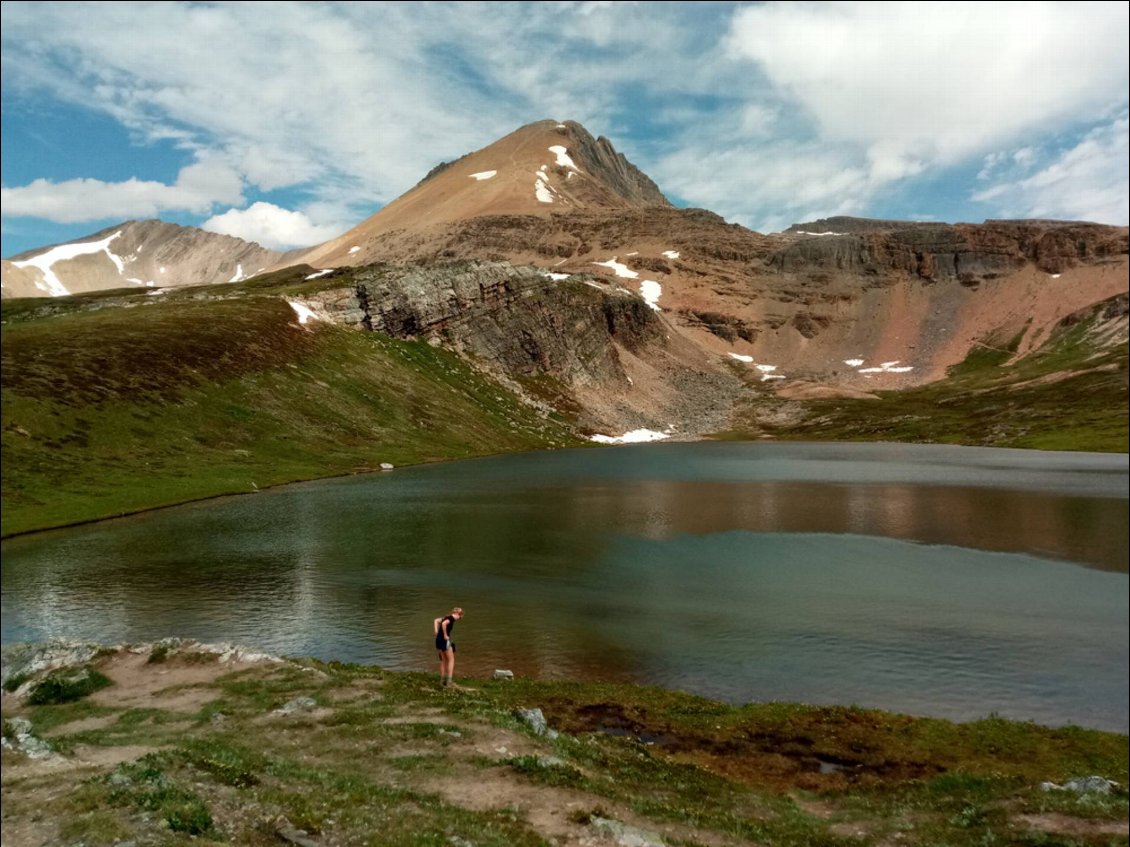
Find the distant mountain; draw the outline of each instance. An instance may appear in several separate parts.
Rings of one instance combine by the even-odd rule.
[[[99,290],[128,287],[165,288],[199,284],[241,281],[279,262],[283,254],[237,238],[155,220],[125,222],[71,242],[28,251],[4,260],[0,266],[0,293],[4,298],[61,296]]]

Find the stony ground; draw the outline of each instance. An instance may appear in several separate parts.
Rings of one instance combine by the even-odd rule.
[[[2,834],[3,845],[131,845],[207,843],[322,845],[712,845],[849,845],[944,844],[1104,845],[1128,843],[1126,790],[1105,777],[1126,780],[1126,737],[1078,730],[1063,732],[999,721],[971,728],[850,709],[822,709],[783,705],[747,711],[653,689],[472,679],[445,691],[431,675],[390,673],[375,668],[285,660],[229,648],[171,642],[130,648],[79,648],[5,656]],[[1102,772],[1104,778],[1080,790],[1039,785],[1033,770],[1062,781],[1079,769]],[[84,697],[64,687],[92,682]]]

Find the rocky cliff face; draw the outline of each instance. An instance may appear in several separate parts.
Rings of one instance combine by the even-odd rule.
[[[1114,260],[1127,254],[1127,230],[1089,223],[1062,223],[1042,221],[988,221],[983,224],[900,224],[896,222],[833,218],[795,226],[790,230],[798,240],[771,256],[770,265],[778,271],[828,269],[874,276],[897,272],[927,280],[956,279],[973,286],[982,279],[999,277],[1020,269],[1029,263],[1051,275],[1082,264]]]
[[[282,255],[241,239],[154,220],[126,222],[70,243],[27,252],[3,261],[0,271],[0,291],[4,298],[62,296],[92,291],[129,287],[161,288],[240,281],[277,263]]]
[[[650,290],[665,325],[721,366],[745,361],[767,388],[796,379],[814,380],[850,391],[905,387],[939,378],[977,345],[1026,334],[1021,350],[1028,350],[1064,316],[1126,290],[1127,229],[1090,224],[997,221],[979,225],[913,224],[842,219],[798,225],[793,232],[766,236],[729,223],[709,211],[658,207],[614,211],[562,211],[544,215],[512,214],[482,215],[423,230],[399,230],[375,235],[369,245],[377,253],[424,264],[467,258],[535,265],[556,273],[585,273],[640,294]],[[806,235],[825,225],[842,227],[846,234]]]
[[[542,270],[499,263],[458,262],[424,268],[378,265],[340,272],[326,289],[303,300],[315,312],[343,325],[447,346],[479,363],[536,401],[547,400],[553,408],[573,410],[583,430],[621,432],[637,428],[666,429],[675,421],[681,434],[706,432],[722,422],[740,383],[669,343],[663,323],[641,298],[619,286],[602,283],[583,275],[555,279]],[[709,399],[697,404],[680,389],[701,387]],[[648,384],[640,386],[641,370]]]

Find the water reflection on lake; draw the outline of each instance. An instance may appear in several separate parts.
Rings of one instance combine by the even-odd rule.
[[[111,642],[149,640],[167,635],[242,642],[289,654],[369,662],[400,669],[432,667],[431,619],[457,603],[469,612],[456,631],[460,671],[481,676],[500,666],[531,676],[617,679],[659,683],[733,701],[781,699],[859,704],[964,719],[997,713],[1017,718],[1127,730],[1127,457],[908,445],[744,444],[659,445],[509,456],[307,484],[3,542],[3,641],[72,637]]]

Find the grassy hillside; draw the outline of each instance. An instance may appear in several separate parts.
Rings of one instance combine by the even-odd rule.
[[[90,295],[56,303],[21,301],[3,303],[2,478],[4,536],[226,493],[238,493],[292,481],[375,469],[385,462],[398,465],[578,443],[559,419],[543,416],[506,389],[442,349],[311,321],[303,327],[281,294],[299,294],[313,285],[275,280],[241,288],[240,296],[222,299],[214,288],[160,296]]]
[[[1126,453],[1130,447],[1130,429],[1128,425],[1127,346],[1098,343],[1106,325],[1103,313],[1118,304],[1109,303],[1062,325],[1036,352],[1012,363],[1020,337],[974,348],[964,362],[952,369],[946,379],[910,390],[877,392],[881,400],[844,399],[790,403],[761,399],[748,405],[729,439],[769,435],[786,439],[944,443],[997,447]]]
[[[493,845],[603,844],[813,847],[1036,845],[1068,847],[1126,844],[1127,736],[1069,727],[1054,729],[991,717],[964,725],[857,708],[771,703],[731,706],[675,692],[636,686],[524,680],[461,680],[461,687],[440,689],[433,674],[388,672],[376,667],[307,661],[222,663],[217,653],[187,642],[95,651],[85,671],[75,669],[6,678],[3,711],[5,739],[17,749],[40,751],[41,759],[4,749],[4,842],[103,845],[225,843],[252,844]],[[1082,793],[1043,786],[1091,776],[1107,790]]]

